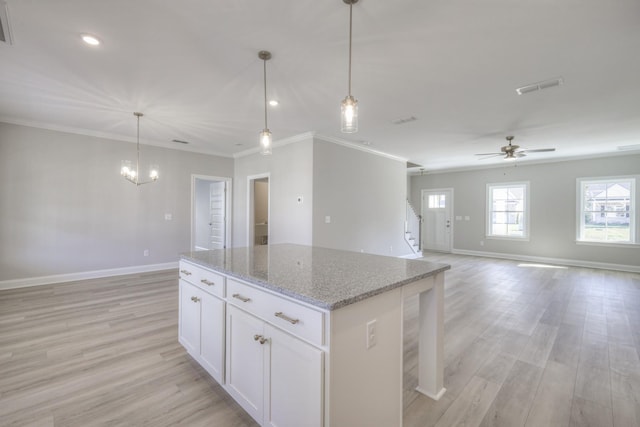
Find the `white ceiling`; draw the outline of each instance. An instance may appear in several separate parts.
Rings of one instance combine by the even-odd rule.
[[[7,0],[14,45],[0,43],[0,121],[50,128],[135,141],[135,110],[145,114],[141,121],[141,142],[230,156],[257,147],[257,134],[263,127],[262,61],[257,56],[258,50],[271,50],[273,57],[267,64],[269,97],[281,101],[279,106],[269,108],[269,126],[276,142],[308,131],[356,143],[418,163],[428,171],[502,163],[500,158],[480,160],[473,154],[498,151],[509,134],[515,135],[515,143],[529,149],[556,147],[555,153],[533,153],[517,162],[619,153],[618,146],[640,144],[640,6],[639,0],[534,0],[526,2],[509,0],[360,0],[353,9],[353,94],[360,103],[360,131],[355,134],[340,134],[339,103],[347,94],[348,6],[341,0],[56,0]],[[520,96],[514,88],[556,77],[564,78],[563,86]],[[94,49],[81,43],[80,33],[96,34],[103,43]],[[415,115],[416,121],[394,126],[393,120]],[[191,142],[187,147],[171,142],[173,138]]]

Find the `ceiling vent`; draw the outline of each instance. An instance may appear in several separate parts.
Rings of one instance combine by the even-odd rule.
[[[173,139],[172,142],[188,145],[190,143],[187,141],[177,139]]]
[[[620,151],[631,151],[640,150],[640,144],[635,144],[631,145],[617,146],[617,149]]]
[[[409,116],[407,117],[399,118],[391,121],[393,124],[398,125],[414,121],[415,121],[418,119],[414,116]]]
[[[518,95],[521,95],[537,91],[554,87],[558,87],[564,83],[564,81],[562,77],[559,78],[551,79],[544,81],[535,83],[521,87],[517,88],[516,91]]]
[[[0,0],[0,42],[8,43],[9,44],[13,44],[13,41],[11,33],[11,29],[9,21],[9,17],[8,6],[5,0]]]

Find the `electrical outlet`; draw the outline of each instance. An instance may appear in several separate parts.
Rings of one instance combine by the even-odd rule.
[[[145,257],[149,256],[149,249],[145,249],[143,252],[143,254]]]
[[[367,321],[366,328],[366,348],[369,349],[377,344],[377,322],[375,319],[368,322]]]

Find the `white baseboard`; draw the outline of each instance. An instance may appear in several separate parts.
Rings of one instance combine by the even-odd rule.
[[[490,252],[466,250],[457,249],[453,249],[452,252],[454,254],[493,258],[535,262],[559,265],[582,267],[640,273],[640,266],[636,265],[629,265],[610,263],[595,262],[591,261],[557,258],[553,258],[533,256]]]
[[[115,276],[165,270],[178,268],[178,261],[165,263],[126,267],[110,269],[83,272],[26,278],[0,281],[0,290],[19,288],[82,280]]]

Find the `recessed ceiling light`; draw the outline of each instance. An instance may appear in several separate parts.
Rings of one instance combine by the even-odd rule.
[[[279,104],[280,103],[276,100],[270,100],[269,103],[270,106],[278,106]]]
[[[83,34],[81,37],[84,42],[85,43],[91,46],[96,46],[100,45],[100,40],[94,36],[87,34]]]

